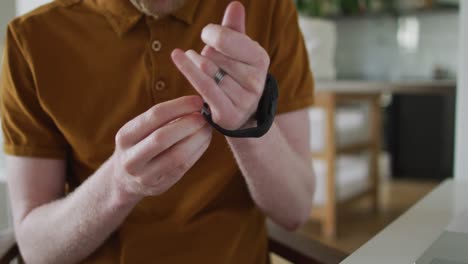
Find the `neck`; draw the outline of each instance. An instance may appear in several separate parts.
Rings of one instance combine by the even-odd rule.
[[[130,0],[131,3],[140,11],[145,14],[149,16],[157,17],[161,17],[171,13],[178,9],[182,7],[186,0]]]

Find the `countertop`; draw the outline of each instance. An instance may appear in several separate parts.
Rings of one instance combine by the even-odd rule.
[[[400,217],[350,256],[341,263],[346,264],[373,264],[377,263],[382,264],[410,264],[417,260],[424,252],[439,236],[451,222],[456,215],[463,213],[468,206],[468,182],[448,180],[439,186]]]
[[[316,81],[316,92],[327,92],[331,91],[337,93],[398,93],[421,94],[421,93],[428,94],[455,94],[457,82],[454,80],[412,80],[390,81],[377,81],[355,80],[338,80],[334,81]]]

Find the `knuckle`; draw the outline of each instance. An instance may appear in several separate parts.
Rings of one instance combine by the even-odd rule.
[[[218,54],[217,53],[215,49],[209,46],[206,46],[204,49],[202,54],[207,57],[210,58],[216,58]]]
[[[130,175],[134,175],[135,173],[135,169],[133,164],[133,160],[129,157],[127,156],[129,155],[124,155],[121,160],[122,167],[125,173],[129,174]]]
[[[121,147],[125,145],[126,144],[128,140],[127,141],[128,134],[125,129],[126,128],[122,128],[116,133],[115,138],[115,142],[117,147]]]
[[[214,43],[215,47],[221,48],[224,47],[225,44],[227,40],[228,34],[228,33],[227,29],[223,28],[220,28],[217,35],[216,36]]]
[[[179,176],[185,174],[190,168],[189,163],[185,161],[183,162],[178,166],[176,172],[178,177]]]
[[[166,175],[162,174],[156,175],[152,174],[148,174],[144,176],[146,177],[139,177],[140,184],[144,186],[148,189],[157,189],[160,185],[161,187],[162,182],[164,182],[165,178]]]
[[[115,139],[114,140],[117,147],[121,147],[123,144],[124,138],[123,140],[122,132],[119,130],[115,136]]]
[[[173,164],[175,164],[174,168],[179,168],[185,161],[184,157],[178,152],[173,152],[171,153],[170,153],[168,158],[172,161]]]
[[[203,59],[200,63],[200,68],[203,72],[208,73],[210,73],[211,65],[211,64],[207,59]]]
[[[160,189],[161,181],[160,177],[155,177],[152,175],[145,175],[147,176],[135,177],[134,176],[134,180],[137,184],[142,193],[146,196],[153,195],[160,192],[161,191]]]
[[[161,110],[161,106],[160,105],[156,105],[152,107],[151,108],[149,111],[149,120],[153,120],[151,121],[157,120],[161,113],[160,114]]]
[[[176,166],[175,166],[171,168],[170,176],[172,181],[174,181],[173,183],[171,182],[170,185],[171,186],[177,182],[173,179],[178,179],[182,177],[186,172],[188,169],[187,170],[183,167],[185,166],[181,164]]]
[[[157,131],[152,133],[150,137],[150,144],[155,146],[161,144],[161,142],[165,142],[168,136],[166,132],[163,131],[165,130],[159,130]]]
[[[143,187],[149,186],[149,185],[145,177],[133,177],[133,181],[138,184],[141,188],[145,188]]]

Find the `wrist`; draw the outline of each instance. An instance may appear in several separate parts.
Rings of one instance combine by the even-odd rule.
[[[257,138],[241,138],[229,137],[227,136],[225,137],[228,143],[233,147],[245,149],[253,149],[258,150],[263,149],[266,145],[270,144],[274,144],[274,143],[271,138],[277,128],[276,124],[274,121],[270,129],[264,136]],[[256,122],[254,119],[252,122]],[[246,125],[250,125],[252,124],[248,124]]]
[[[254,115],[256,114],[252,114],[250,118],[246,121],[244,123],[241,127],[237,128],[240,129],[244,129],[257,126],[257,120],[256,122]]]
[[[116,169],[114,158],[113,160],[112,158],[107,161],[105,165],[103,165],[107,167],[105,174],[108,178],[109,186],[110,190],[109,191],[112,203],[112,208],[126,208],[130,206],[134,206],[144,197],[141,195],[131,191],[128,185],[125,181],[123,176],[120,174],[123,174]]]
[[[222,127],[213,121],[209,107],[205,102],[202,112],[208,123],[225,136],[239,138],[259,138],[264,136],[270,130],[272,125],[273,125],[278,103],[278,86],[276,81],[272,75],[268,74],[264,90],[257,107],[255,114],[256,126],[252,127],[233,130],[227,129]],[[240,127],[245,127],[248,122]]]

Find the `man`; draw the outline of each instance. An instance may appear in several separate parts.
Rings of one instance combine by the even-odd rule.
[[[307,114],[304,109],[313,101],[312,81],[293,3],[288,0],[231,2],[227,0],[58,0],[11,22],[8,28],[5,58],[2,74],[2,97],[1,102],[9,182],[17,241],[27,263],[264,263],[268,261],[265,216],[289,229],[295,229],[308,218],[312,201],[314,185],[309,159]],[[268,71],[278,80],[280,93],[277,117],[267,134],[260,138],[232,138],[213,131],[200,113],[205,101],[209,106],[214,122],[224,128],[233,130],[257,125],[253,118],[263,93]]]

